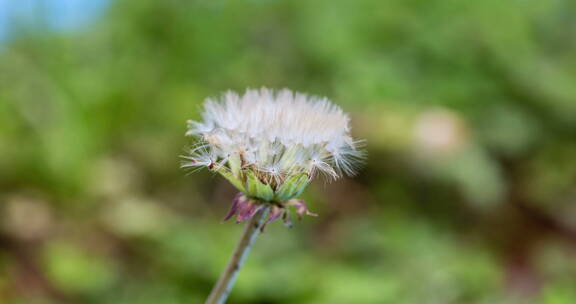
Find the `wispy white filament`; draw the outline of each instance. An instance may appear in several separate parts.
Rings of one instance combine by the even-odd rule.
[[[224,166],[230,166],[229,161],[232,157],[240,157],[243,168],[249,168],[262,174],[268,179],[280,182],[289,176],[304,172],[312,176],[317,173],[323,173],[335,179],[345,173],[353,176],[363,153],[357,149],[358,142],[353,140],[350,135],[349,118],[342,110],[327,99],[294,92],[287,89],[276,91],[263,88],[259,90],[248,90],[242,95],[232,92],[227,92],[219,99],[207,99],[204,106],[203,121],[188,121],[187,135],[199,136],[201,141],[191,150],[183,167],[201,167],[218,168]]]

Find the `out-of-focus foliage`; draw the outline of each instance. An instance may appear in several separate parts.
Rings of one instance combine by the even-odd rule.
[[[482,1],[448,0],[190,1],[116,0],[95,23],[72,31],[56,32],[25,26],[0,45],[0,303],[33,303],[156,304],[201,303],[222,270],[242,227],[220,221],[235,192],[223,179],[204,171],[187,175],[179,169],[179,157],[190,140],[183,137],[186,119],[198,118],[202,99],[228,89],[265,86],[298,90],[329,97],[353,114],[354,136],[367,139],[368,163],[358,177],[333,183],[315,182],[304,195],[319,218],[307,219],[290,230],[272,224],[258,242],[239,279],[229,303],[576,303],[576,3],[568,0]]]

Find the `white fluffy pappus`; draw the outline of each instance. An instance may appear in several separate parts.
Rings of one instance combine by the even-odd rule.
[[[342,174],[353,175],[364,157],[363,151],[359,150],[359,141],[354,141],[350,135],[349,117],[337,106],[331,103],[327,98],[311,96],[286,89],[278,91],[263,88],[258,90],[248,90],[242,95],[232,92],[227,92],[219,99],[206,99],[201,122],[188,120],[188,130],[186,135],[198,136],[200,140],[188,153],[182,167],[207,167],[215,170],[224,169],[234,171],[239,157],[241,169],[249,169],[255,173],[261,181],[277,186],[289,177],[298,174],[305,173],[311,178],[320,172],[334,179],[339,178]]]

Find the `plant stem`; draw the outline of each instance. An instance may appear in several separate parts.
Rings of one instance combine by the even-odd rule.
[[[261,233],[261,228],[269,212],[270,208],[266,203],[263,208],[258,211],[249,221],[246,225],[242,236],[228,264],[213,288],[205,304],[224,304],[233,286],[246,258],[248,255],[256,238]]]

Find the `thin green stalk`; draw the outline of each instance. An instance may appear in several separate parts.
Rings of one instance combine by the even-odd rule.
[[[241,268],[251,249],[254,242],[261,231],[261,228],[270,210],[270,206],[267,203],[263,208],[258,211],[249,221],[246,225],[242,236],[227,266],[214,287],[205,303],[208,304],[224,304],[235,282]]]

